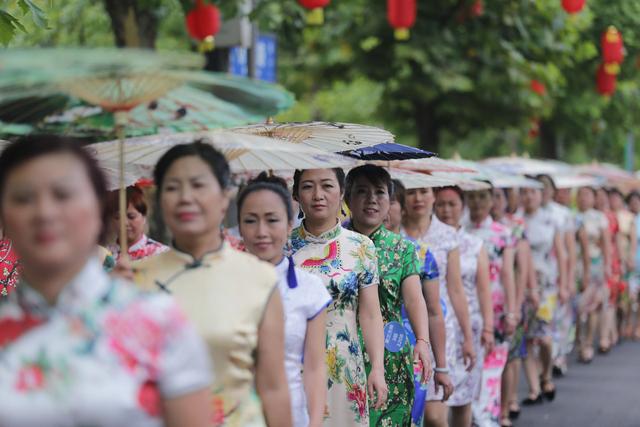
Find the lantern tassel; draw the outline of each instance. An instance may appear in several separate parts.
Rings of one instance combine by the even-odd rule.
[[[323,25],[324,21],[324,12],[323,8],[314,8],[310,10],[309,10],[306,15],[306,21],[308,25],[317,26]]]
[[[618,75],[620,72],[620,66],[618,63],[612,62],[614,63],[608,63],[604,64],[604,70],[607,74],[612,75]]]
[[[407,28],[398,28],[394,30],[394,36],[397,41],[405,41],[409,40],[410,36],[410,30]]]
[[[205,38],[198,43],[198,51],[201,53],[205,53],[214,50],[215,46],[215,40],[214,36],[210,35]]]

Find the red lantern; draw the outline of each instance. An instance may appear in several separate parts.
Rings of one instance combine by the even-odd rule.
[[[322,25],[324,21],[324,8],[330,4],[330,0],[298,0],[299,4],[308,10],[307,17],[307,24],[312,25]]]
[[[394,35],[397,40],[407,40],[410,35],[410,30],[415,24],[417,12],[416,0],[387,0],[387,17],[390,24],[394,29]]]
[[[575,14],[581,12],[585,5],[586,1],[587,0],[562,0],[562,6],[565,11],[570,14]]]
[[[484,5],[483,0],[477,0],[471,5],[470,10],[470,12],[471,16],[475,17],[479,17],[483,15],[484,13]]]
[[[530,83],[530,87],[532,91],[541,96],[545,95],[546,91],[546,88],[544,84],[538,80],[532,79]]]
[[[603,34],[601,38],[601,46],[603,58],[603,61],[607,64],[613,63],[618,64],[622,63],[624,56],[624,48],[622,36],[618,30],[614,26],[610,26]]]
[[[186,24],[189,35],[200,42],[198,47],[202,51],[209,51],[213,49],[214,45],[214,37],[219,31],[221,24],[220,12],[216,6],[212,4],[204,4],[203,0],[196,0],[196,6],[186,16]]]
[[[596,77],[597,90],[601,95],[606,96],[611,96],[615,92],[616,88],[617,80],[617,76],[614,74],[607,73],[604,64],[601,64],[598,69]]]

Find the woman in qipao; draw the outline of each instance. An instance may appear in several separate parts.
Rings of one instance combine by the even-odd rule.
[[[384,376],[384,345],[383,324],[377,289],[379,281],[375,246],[368,237],[343,228],[338,219],[344,188],[344,172],[340,169],[314,169],[297,171],[294,176],[293,196],[299,203],[305,217],[301,226],[293,230],[290,243],[293,258],[297,266],[320,277],[331,295],[333,302],[328,308],[326,327],[326,359],[328,371],[328,405],[325,414],[324,426],[369,426],[369,397],[375,409],[380,409],[386,401],[388,392]],[[361,329],[367,353],[371,364],[371,370],[367,377],[358,331],[358,323]]]
[[[208,390],[211,379],[205,346],[176,305],[167,295],[144,294],[128,283],[108,276],[102,267],[96,251],[97,242],[106,217],[103,201],[106,194],[105,180],[97,164],[77,142],[51,136],[24,138],[6,148],[0,157],[0,218],[22,262],[21,282],[18,287],[0,301],[0,394],[2,398],[0,425],[7,427],[80,425],[102,427],[152,427],[207,426],[211,415]]]
[[[386,381],[389,388],[389,395],[386,405],[380,410],[371,409],[370,414],[370,425],[388,425],[407,426],[411,425],[411,411],[414,400],[414,368],[421,376],[422,382],[426,384],[431,372],[431,361],[429,345],[427,308],[422,293],[420,278],[420,265],[414,245],[398,234],[388,231],[382,223],[389,213],[390,198],[395,190],[388,172],[384,168],[373,165],[364,165],[351,170],[346,178],[345,198],[352,216],[345,227],[371,238],[376,247],[380,277],[378,292],[385,329],[385,353],[384,364]],[[413,349],[405,332],[402,317],[402,309],[403,303],[416,339]],[[366,369],[370,372],[371,366],[365,354]]]
[[[145,289],[169,293],[175,297],[208,345],[216,376],[213,386],[215,424],[227,426],[257,426],[265,424],[287,427],[292,423],[289,395],[284,366],[284,319],[281,296],[277,290],[277,275],[273,266],[250,255],[231,248],[223,239],[221,225],[229,203],[227,190],[230,184],[229,166],[224,156],[204,140],[174,146],[160,158],[154,171],[154,179],[158,189],[157,195],[164,221],[174,238],[173,247],[170,251],[134,263],[135,281]],[[254,382],[262,405],[262,411],[253,392]]]
[[[285,318],[285,364],[291,397],[293,421],[294,427],[318,427],[322,425],[326,401],[325,325],[326,319],[326,308],[331,302],[331,298],[320,278],[295,266],[292,259],[284,256],[284,249],[294,221],[294,215],[290,195],[285,181],[275,176],[268,177],[264,172],[245,187],[237,198],[239,231],[247,251],[261,259],[275,265],[278,275],[278,287],[283,299]]]

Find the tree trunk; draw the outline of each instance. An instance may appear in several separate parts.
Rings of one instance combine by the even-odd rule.
[[[142,6],[140,0],[104,0],[105,8],[110,17],[115,40],[116,46],[154,49],[157,35],[158,20],[154,9],[156,6],[152,3],[146,6]]]
[[[419,148],[437,153],[439,150],[439,134],[440,128],[435,116],[435,107],[434,103],[426,103],[418,101],[413,102],[414,112],[414,120],[418,138]]]
[[[542,158],[551,159],[558,159],[559,155],[557,140],[557,136],[553,128],[546,122],[542,121],[540,124],[540,154]]]

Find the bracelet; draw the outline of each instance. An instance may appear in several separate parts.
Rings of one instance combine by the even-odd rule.
[[[447,374],[449,373],[449,369],[445,367],[446,368],[440,368],[436,367],[432,370],[436,373]]]
[[[513,312],[509,312],[505,314],[505,318],[514,319],[516,318],[515,314]]]
[[[428,346],[430,346],[430,342],[428,340],[420,338],[417,338],[416,340],[416,344],[418,341],[422,341]]]
[[[483,332],[492,333],[495,332],[491,329],[486,329],[486,328],[481,331]]]

